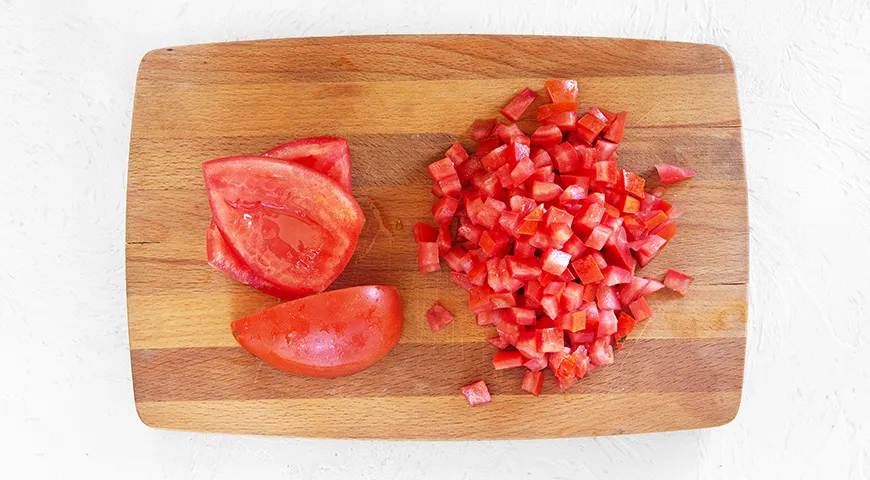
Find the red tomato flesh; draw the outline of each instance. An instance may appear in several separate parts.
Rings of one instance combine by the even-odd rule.
[[[356,373],[374,364],[383,357],[397,344],[402,332],[403,317],[401,301],[396,288],[384,286],[361,286],[314,295],[284,303],[240,319],[232,323],[233,335],[243,348],[275,368],[297,375],[329,378]]]
[[[427,312],[427,320],[432,331],[435,333],[454,320],[454,316],[442,306],[440,302],[436,302]]]
[[[344,187],[350,193],[352,188],[350,151],[346,139],[334,137],[314,137],[296,140],[275,147],[262,154],[267,157],[272,157],[295,162],[323,173]]]
[[[504,116],[513,122],[515,122],[537,98],[537,94],[529,88],[525,88],[514,97],[501,111]]]
[[[487,387],[484,381],[480,380],[471,384],[461,387],[461,392],[466,398],[469,404],[473,406],[479,405],[491,402],[491,397]]]
[[[299,296],[322,291],[334,281],[350,260],[365,221],[362,211],[355,199],[337,183],[320,173],[298,164],[264,157],[232,157],[203,163],[203,168],[206,186],[215,223],[235,253],[256,275],[292,295]]]

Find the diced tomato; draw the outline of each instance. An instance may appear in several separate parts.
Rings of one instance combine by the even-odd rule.
[[[524,375],[521,386],[521,389],[532,394],[537,397],[540,393],[542,388],[544,378],[542,373],[538,371],[527,370]]]
[[[617,337],[620,338],[624,337],[630,334],[636,324],[636,320],[630,315],[624,311],[622,311],[618,318]]]
[[[590,107],[589,113],[593,115],[604,123],[609,126],[616,118],[617,116],[616,114],[610,111],[596,106]]]
[[[536,167],[539,168],[547,166],[552,166],[553,162],[549,154],[546,150],[539,148],[532,148],[530,157]],[[554,127],[557,129],[559,127]]]
[[[542,370],[548,366],[548,360],[549,354],[542,353],[537,357],[531,357],[522,365],[530,371],[537,372]]]
[[[604,277],[601,285],[610,286],[627,283],[631,281],[632,276],[630,271],[626,269],[614,265],[610,265],[601,271]]]
[[[550,295],[544,295],[540,302],[543,309],[546,315],[552,319],[555,319],[558,315],[560,311],[559,304],[559,300],[557,297]]]
[[[426,316],[431,329],[435,333],[454,320],[454,316],[448,311],[443,306],[440,302],[436,302],[427,312]]]
[[[618,144],[622,141],[627,117],[627,112],[619,112],[604,132],[603,137],[612,142]]]
[[[488,275],[486,262],[481,262],[472,267],[468,273],[468,277],[470,282],[474,285],[479,286],[483,286],[487,281]]]
[[[448,158],[444,158],[429,165],[427,168],[432,179],[437,182],[446,178],[457,175],[453,162]]]
[[[510,173],[510,178],[514,185],[519,185],[526,181],[536,170],[534,164],[528,157],[525,157],[521,160],[520,160]]]
[[[531,143],[530,138],[515,124],[506,125],[502,124],[499,124],[494,131],[501,141],[507,144],[513,144],[527,146]]]
[[[552,157],[560,173],[566,173],[575,172],[580,170],[580,161],[576,149],[569,143],[565,142],[552,147],[551,152]]]
[[[468,275],[464,273],[456,272],[451,272],[449,276],[450,280],[465,290],[469,290],[473,285],[470,281]]]
[[[466,161],[469,156],[467,152],[458,141],[455,141],[451,147],[447,151],[445,155],[454,163],[454,167],[460,165]]]
[[[535,247],[530,244],[528,240],[523,240],[521,239],[516,241],[514,246],[513,253],[517,258],[533,258],[535,254]]]
[[[493,256],[503,255],[510,241],[509,237],[504,232],[497,230],[486,230],[481,237],[480,242],[480,248],[489,255]]]
[[[613,311],[609,309],[605,309],[602,307],[599,311],[599,324],[597,334],[600,337],[610,335],[617,332],[618,323],[617,318]]]
[[[500,145],[481,158],[481,163],[487,172],[493,172],[503,165],[507,164],[508,158],[506,151],[509,145]]]
[[[493,337],[486,339],[490,344],[500,350],[503,350],[509,346],[509,343],[500,336],[495,336],[497,337]]]
[[[554,183],[537,181],[534,181],[531,186],[531,198],[538,202],[545,202],[557,199],[563,191],[561,187]]]
[[[693,169],[679,167],[668,164],[661,163],[655,165],[655,167],[663,184],[671,184],[694,177],[695,173]]]
[[[622,307],[615,288],[613,286],[599,285],[596,294],[597,305],[599,309],[608,310],[620,310]]]
[[[562,329],[569,332],[577,332],[586,328],[586,311],[573,311],[575,312],[566,313],[559,316],[557,320],[560,324]]]
[[[416,243],[425,242],[435,242],[438,236],[438,229],[422,222],[419,222],[414,225],[413,230],[414,237]]]
[[[562,102],[571,102],[576,104],[579,97],[579,92],[576,80],[547,80],[545,83],[545,87],[550,101],[555,103]]]
[[[555,182],[555,174],[552,166],[544,166],[536,169],[536,170],[530,178],[529,181],[534,181],[550,183]]]
[[[484,404],[491,402],[491,397],[487,387],[484,381],[480,380],[471,384],[461,387],[461,392],[466,398],[469,404],[473,406]]]
[[[466,253],[461,247],[458,246],[451,248],[446,252],[442,256],[449,267],[452,271],[457,272],[462,272],[463,263],[462,259],[466,256]]]
[[[668,288],[681,295],[685,295],[691,282],[693,281],[693,277],[684,274],[669,268],[664,278],[664,285]]]
[[[496,124],[496,119],[487,119],[485,120],[477,120],[472,124],[471,131],[471,138],[476,142],[481,142],[489,138]]]
[[[607,365],[613,363],[614,357],[612,345],[611,346],[609,336],[597,338],[590,348],[588,353],[590,362],[597,367]]]
[[[604,279],[604,277],[596,261],[590,254],[581,259],[573,262],[572,265],[578,277],[584,285],[589,284],[596,283]]]
[[[434,219],[438,224],[446,224],[450,222],[455,214],[459,204],[458,200],[449,196],[444,196],[435,205],[432,210]]]
[[[540,126],[536,129],[531,138],[531,144],[541,146],[552,146],[558,144],[562,141],[562,132],[556,125]]]
[[[537,94],[532,90],[528,88],[525,88],[515,96],[501,111],[504,116],[510,120],[515,122],[534,101],[537,97]]]
[[[549,247],[543,254],[542,259],[541,269],[546,272],[556,275],[560,275],[568,266],[571,260],[571,256],[563,251]]]
[[[577,129],[579,130],[584,129],[591,133],[593,139],[598,136],[601,131],[606,127],[606,123],[591,113],[587,113],[579,119]]]
[[[523,365],[524,360],[523,356],[519,351],[513,350],[502,350],[495,354],[492,361],[494,368],[497,370],[520,367]]]
[[[517,231],[517,235],[534,235],[537,231],[539,222],[531,221],[524,220],[520,225]]]
[[[617,144],[603,139],[599,139],[595,144],[595,148],[598,152],[600,160],[598,161],[606,161],[610,160],[615,161],[616,159],[610,157],[615,154],[615,152],[618,146]]]
[[[545,353],[560,352],[564,347],[564,336],[561,328],[544,328],[539,330],[541,333],[541,351]]]
[[[435,242],[420,242],[418,245],[418,261],[421,274],[440,270],[440,266],[438,250],[438,244]]]
[[[551,117],[567,114],[574,114],[575,123],[577,118],[576,114],[578,106],[576,102],[554,102],[556,103],[546,104],[537,108],[537,120],[543,125],[548,125],[543,121]]]
[[[629,305],[629,309],[637,321],[642,321],[647,319],[652,316],[652,312],[645,298],[641,296]]]
[[[563,132],[572,130],[576,128],[577,120],[577,114],[574,112],[566,112],[562,113],[557,113],[546,118],[541,121],[542,125],[555,125]]]
[[[493,309],[490,303],[490,297],[493,292],[491,288],[487,285],[478,286],[476,285],[469,290],[469,308],[474,314]]]
[[[617,180],[617,173],[616,162],[610,161],[600,161],[594,165],[595,171],[594,181],[599,182],[603,182],[610,185],[616,184]]]

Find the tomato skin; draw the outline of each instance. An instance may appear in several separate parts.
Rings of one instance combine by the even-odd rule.
[[[256,275],[295,296],[321,292],[335,280],[350,260],[365,222],[363,211],[352,195],[327,176],[299,164],[269,157],[229,157],[203,163],[202,167],[214,221],[234,252]]]
[[[342,138],[323,136],[299,139],[277,146],[265,152],[262,156],[277,158],[296,162],[323,173],[333,179],[341,185],[350,193],[352,189],[351,166],[351,159],[347,141]]]
[[[233,335],[243,348],[275,368],[297,375],[327,378],[353,374],[374,364],[388,353],[398,342],[402,332],[403,320],[402,304],[397,289],[387,286],[361,286],[314,295],[284,303],[240,319],[232,323]]]

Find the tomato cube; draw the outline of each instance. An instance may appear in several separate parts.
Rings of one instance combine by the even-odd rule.
[[[489,286],[485,285],[480,286],[474,285],[469,291],[469,309],[474,313],[478,313],[490,310],[493,310],[490,301],[490,296],[493,292]]]
[[[435,333],[454,320],[454,316],[439,302],[436,302],[427,312],[426,316],[431,329]]]
[[[519,351],[513,350],[503,350],[496,353],[493,358],[492,362],[495,369],[498,370],[512,368],[521,367],[524,361],[523,355]]]
[[[615,157],[611,158],[614,155],[618,145],[612,142],[603,139],[599,139],[595,144],[595,149],[598,151],[599,161],[606,161],[611,160],[615,162],[616,158]]]
[[[601,223],[593,229],[585,239],[584,244],[588,247],[595,250],[599,250],[603,248],[607,240],[611,236],[612,232],[611,229]]]
[[[579,132],[582,129],[589,132],[591,134],[591,138],[594,140],[605,127],[606,123],[591,113],[588,113],[579,118],[577,128]]]
[[[471,384],[461,387],[461,392],[466,398],[469,404],[473,406],[479,405],[491,402],[491,397],[487,387],[484,381],[480,380]]]
[[[494,130],[495,135],[504,143],[510,145],[514,144],[528,146],[531,142],[530,138],[514,123],[507,125],[503,124],[499,124]]]
[[[503,260],[505,261],[507,270],[512,278],[525,281],[537,279],[541,274],[542,271],[538,264],[537,259],[533,259],[518,258],[514,256],[508,256]]]
[[[495,336],[497,337],[493,337],[486,339],[490,344],[500,350],[503,350],[509,346],[509,343],[499,336]]]
[[[434,162],[427,167],[430,175],[435,182],[453,176],[457,175],[453,162],[448,158],[444,158],[435,162]]]
[[[620,338],[624,337],[630,334],[636,324],[636,320],[630,315],[623,311],[622,311],[618,318],[617,337]]]
[[[548,152],[544,149],[540,148],[532,148],[531,151],[530,158],[537,169],[538,168],[548,166],[552,167],[553,163],[551,157]],[[558,130],[558,127],[552,126],[555,128]]]
[[[507,211],[502,212],[498,222],[503,231],[514,237],[518,237],[520,235],[519,228],[520,230],[520,225],[523,221],[519,214],[515,211]]]
[[[596,299],[598,308],[604,310],[620,310],[622,306],[618,297],[615,287],[601,284],[598,287],[596,294]]]
[[[554,146],[551,148],[550,153],[560,173],[568,173],[578,171],[580,168],[580,161],[576,149],[569,143],[565,142]]]
[[[595,174],[593,180],[597,182],[601,182],[612,185],[617,183],[618,178],[616,164],[614,161],[599,161],[594,166]]]
[[[555,114],[543,119],[540,123],[545,126],[550,125],[555,125],[563,132],[574,130],[576,128],[578,116],[576,112],[565,112]]]
[[[549,243],[551,247],[558,249],[563,249],[564,244],[575,235],[567,223],[555,223],[550,228],[550,236]]]
[[[575,311],[568,313],[564,313],[557,318],[557,321],[560,325],[562,329],[571,332],[577,332],[586,328],[586,311]]]
[[[445,196],[438,200],[432,210],[434,219],[438,224],[446,224],[450,222],[454,216],[459,204],[457,199],[449,196]]]
[[[520,308],[512,307],[511,310],[511,315],[514,321],[519,325],[523,325],[530,326],[536,324],[536,313],[534,309],[528,308]]]
[[[530,244],[528,240],[519,239],[515,242],[513,252],[514,256],[518,258],[532,258],[535,256],[535,252],[536,248]]]
[[[669,268],[664,278],[664,285],[668,288],[681,295],[685,295],[690,284],[693,280],[693,277],[684,274]]]
[[[436,242],[420,242],[418,245],[418,260],[419,268],[421,273],[426,273],[440,270],[440,264],[438,250],[438,246]]]
[[[542,372],[537,371],[527,370],[524,375],[521,386],[522,390],[530,393],[537,397],[540,393],[542,388],[544,378]]]
[[[614,265],[610,265],[601,271],[604,277],[601,285],[610,286],[627,283],[631,281],[632,276],[630,271],[626,269]]]
[[[480,248],[490,256],[498,256],[504,253],[510,241],[509,237],[504,232],[496,230],[486,230],[481,237],[480,242]]]
[[[572,102],[576,104],[578,100],[579,94],[578,86],[576,80],[547,80],[544,85],[550,101],[555,103],[562,102]]]
[[[517,235],[534,235],[537,231],[539,222],[531,221],[524,221],[520,225],[517,231]]]
[[[552,319],[554,319],[558,316],[560,311],[559,302],[558,298],[554,296],[550,295],[544,295],[540,302],[543,309],[546,315]]]
[[[531,184],[531,198],[538,202],[545,202],[554,200],[559,197],[563,190],[563,189],[554,183],[536,181]]]
[[[613,310],[602,308],[599,309],[599,323],[597,333],[599,337],[610,335],[617,332],[618,322]]]
[[[540,353],[540,356],[528,358],[523,365],[526,368],[530,371],[537,372],[542,370],[547,367],[548,363],[548,354]]]
[[[610,123],[609,127],[605,131],[603,135],[606,139],[618,144],[622,140],[627,117],[627,112],[619,112],[616,116]]]
[[[535,172],[529,178],[524,185],[528,185],[530,190],[531,183],[536,181],[538,182],[551,183],[555,181],[555,174],[553,170],[553,166],[549,165],[537,168]]]
[[[564,244],[561,249],[563,251],[567,253],[571,256],[571,260],[573,261],[579,258],[585,251],[586,247],[580,239],[576,235],[572,235]]]
[[[650,307],[648,303],[645,298],[641,296],[635,300],[628,306],[630,311],[637,321],[642,321],[647,319],[652,316],[652,312]]]
[[[468,276],[469,280],[472,284],[477,286],[481,286],[487,283],[488,276],[487,266],[486,262],[480,262],[470,269]]]
[[[414,225],[413,230],[414,237],[416,243],[425,242],[436,242],[438,235],[438,229],[422,222],[419,222]]]
[[[531,138],[531,144],[541,146],[552,146],[558,144],[562,141],[562,132],[556,125],[549,125],[547,126],[541,126],[536,129]]]
[[[510,173],[510,178],[513,185],[519,185],[526,181],[535,171],[536,169],[533,162],[527,157],[523,157],[516,165]]]
[[[495,323],[496,329],[500,336],[506,339],[508,343],[515,346],[517,343],[520,335],[524,328],[513,322],[508,320],[505,314],[501,313],[500,320]],[[494,312],[505,312],[508,310],[497,310]]]
[[[503,309],[508,308],[516,307],[517,303],[515,294],[508,292],[498,292],[490,295],[490,303],[493,310]]]
[[[485,120],[476,120],[471,127],[471,138],[476,142],[481,142],[489,138],[496,124],[496,119],[487,119]]]
[[[528,241],[530,245],[538,249],[543,250],[550,247],[550,237],[547,231],[539,227],[535,234],[530,237]]]
[[[564,346],[564,335],[561,328],[544,328],[539,330],[541,333],[541,351],[546,353],[559,352],[563,350]]]
[[[612,346],[610,343],[610,338],[607,336],[597,338],[589,350],[588,354],[591,364],[597,367],[607,365],[613,363],[613,359],[614,359]]]
[[[568,254],[560,250],[552,248],[548,248],[543,254],[541,267],[543,271],[556,275],[561,275],[563,271],[567,268],[571,260],[571,256]]]
[[[581,259],[573,262],[572,265],[578,277],[584,285],[599,282],[604,278],[602,273],[595,259],[590,254]]]
[[[506,153],[508,146],[506,145],[500,145],[481,158],[481,162],[484,168],[488,172],[493,172],[503,165],[505,165],[508,161],[508,157]]]
[[[451,248],[444,254],[442,256],[449,267],[452,271],[457,272],[461,272],[463,267],[463,262],[462,260],[467,254],[461,247],[457,246]]]
[[[451,281],[466,290],[469,290],[473,285],[469,279],[468,275],[464,273],[456,272],[451,272],[449,277]]]

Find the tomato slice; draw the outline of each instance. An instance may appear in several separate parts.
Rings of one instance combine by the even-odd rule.
[[[212,220],[207,231],[206,240],[207,253],[209,264],[233,279],[251,286],[256,289],[273,296],[285,299],[292,299],[296,296],[285,291],[256,275],[232,250],[225,240],[214,221]]]
[[[231,157],[203,163],[205,182],[215,223],[232,249],[256,275],[293,295],[299,296],[323,291],[335,280],[350,260],[365,221],[363,213],[355,199],[336,182],[322,174],[299,164],[265,157]]]
[[[403,316],[401,300],[396,288],[387,286],[361,286],[314,295],[284,303],[240,319],[232,323],[233,335],[243,348],[275,368],[297,375],[329,378],[356,373],[374,364],[383,357],[397,344],[402,332]]]
[[[343,186],[348,192],[352,192],[351,160],[349,148],[346,140],[342,138],[323,136],[321,137],[303,138],[274,147],[263,154],[264,156],[278,158],[298,163],[323,173]]]

